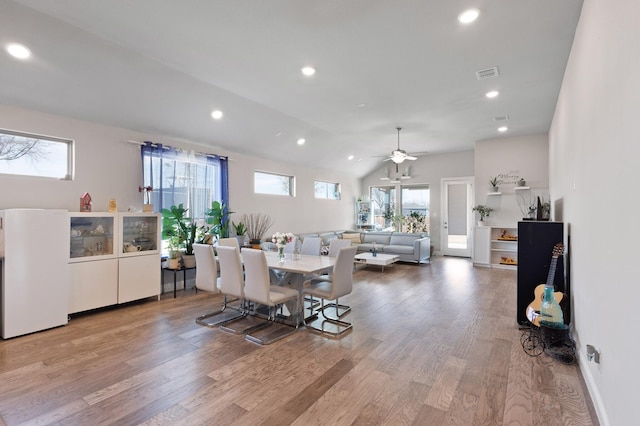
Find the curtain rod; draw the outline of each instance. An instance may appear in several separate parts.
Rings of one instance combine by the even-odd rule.
[[[216,154],[206,153],[200,152],[194,150],[193,152],[197,155],[206,156],[210,156],[228,160],[228,156],[224,156]],[[189,150],[185,150],[180,148],[173,147],[168,145],[162,145],[163,149],[170,150],[168,149],[173,149],[180,153],[185,152],[189,152]],[[145,145],[146,141],[144,142],[132,140],[126,140],[126,142],[141,146]],[[158,147],[158,144],[151,142],[151,147]]]

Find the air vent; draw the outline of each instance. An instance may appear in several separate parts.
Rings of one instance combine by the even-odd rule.
[[[493,117],[493,120],[497,122],[505,121],[509,120],[509,116],[507,115],[503,115],[505,116],[499,116]]]
[[[497,65],[496,67],[493,67],[476,71],[476,76],[478,80],[483,80],[489,78],[496,77],[500,74],[499,73]]]

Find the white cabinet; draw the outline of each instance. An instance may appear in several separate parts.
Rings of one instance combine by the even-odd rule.
[[[473,261],[474,265],[498,268],[517,269],[517,227],[502,227],[492,226],[490,227],[476,227],[474,231],[474,248]]]
[[[115,248],[118,244],[117,221],[115,213],[84,212],[86,213],[69,213],[69,260],[70,278],[69,313],[75,313],[106,306],[117,304],[117,285],[118,263]]]
[[[481,227],[483,226],[474,228],[474,240],[473,261],[474,265],[489,267],[490,265],[491,259],[489,247],[490,247],[490,243],[491,227]]]
[[[118,283],[118,303],[123,303],[152,296],[158,296],[160,292],[161,273],[160,256],[148,255],[142,256],[123,258],[119,258]]]
[[[118,268],[118,303],[123,303],[152,296],[159,296],[161,292],[161,260],[160,256],[161,230],[161,215],[153,213],[120,213],[119,218],[119,227],[121,231],[122,246],[119,251]]]
[[[160,215],[153,213],[71,213],[69,239],[70,243],[69,256],[71,290],[69,296],[69,313],[74,313],[158,295],[160,294]]]
[[[118,276],[118,260],[115,258],[99,260],[73,263],[70,264],[71,278],[71,287],[69,304],[70,308],[69,313],[75,313],[107,306],[113,305],[118,302],[118,288],[117,284]]]

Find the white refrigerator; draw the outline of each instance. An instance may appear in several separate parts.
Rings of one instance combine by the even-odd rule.
[[[68,265],[69,253],[69,236],[70,232],[68,211],[64,210],[23,209],[0,210],[0,258],[1,266],[0,283],[1,287],[0,304],[1,315],[0,319],[1,337],[6,339],[67,324],[68,320],[69,286],[70,281]]]

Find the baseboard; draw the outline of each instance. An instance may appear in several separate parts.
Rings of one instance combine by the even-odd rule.
[[[576,336],[575,330],[572,330],[576,344],[576,354],[579,367],[595,409],[599,421],[601,426],[610,426],[610,424],[602,398],[596,384],[589,365],[589,362],[586,357],[581,348],[582,348]]]

